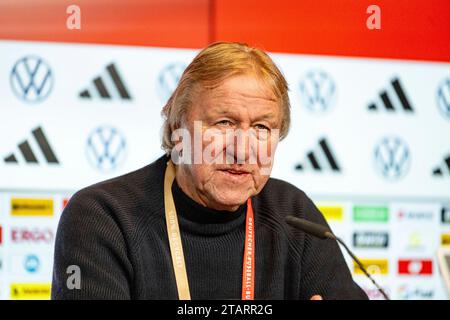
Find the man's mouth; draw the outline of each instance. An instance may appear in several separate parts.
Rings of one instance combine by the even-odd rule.
[[[245,178],[251,175],[250,171],[238,169],[219,169],[220,172],[224,173],[227,177],[234,178]]]
[[[250,174],[250,170],[242,169],[244,168],[235,168],[229,167],[227,168],[219,168],[220,171],[224,171],[228,172],[232,174]]]
[[[239,170],[227,169],[224,169],[220,171],[226,171],[232,174],[246,174],[250,173],[247,171]]]

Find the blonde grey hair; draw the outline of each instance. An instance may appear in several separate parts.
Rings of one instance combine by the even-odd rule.
[[[261,50],[256,48],[250,47],[246,44],[230,42],[219,42],[210,45],[202,50],[193,60],[185,70],[182,75],[176,89],[168,100],[162,111],[164,122],[162,130],[162,147],[166,154],[170,154],[175,144],[171,138],[173,130],[180,127],[188,109],[192,103],[197,92],[197,85],[206,85],[210,88],[218,85],[231,76],[243,74],[254,74],[266,83],[273,92],[280,103],[282,114],[282,121],[280,129],[280,140],[287,136],[290,125],[290,103],[288,93],[288,86],[284,76],[269,56]]]

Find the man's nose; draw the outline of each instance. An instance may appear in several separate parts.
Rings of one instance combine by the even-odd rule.
[[[252,148],[251,139],[251,133],[247,128],[246,130],[242,129],[239,129],[234,132],[235,133],[227,138],[228,142],[227,147],[227,157],[232,157],[235,163],[242,164],[249,163],[249,161],[252,157],[256,156],[254,148]]]

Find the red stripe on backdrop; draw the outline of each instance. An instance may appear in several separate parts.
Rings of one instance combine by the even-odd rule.
[[[208,41],[208,0],[196,0],[190,1],[180,0],[38,0],[1,0],[0,5],[0,39],[34,40],[45,41],[88,43],[132,45],[190,48],[203,47]],[[66,8],[73,4],[79,5],[81,12],[81,30],[69,30],[66,26],[67,17]]]
[[[217,38],[229,40],[245,39],[250,42],[258,44],[270,51],[335,55],[427,60],[450,61],[450,0],[439,0],[422,1],[416,0],[326,0],[316,1],[312,0],[302,1],[294,0],[272,1],[250,0],[246,1],[234,0],[217,0],[217,14]],[[370,4],[377,4],[381,10],[381,30],[369,30],[366,26],[367,15],[366,10]]]
[[[76,1],[58,0],[5,0],[0,3],[0,39],[32,40],[66,42],[134,45],[188,48],[199,48],[218,40],[240,41],[252,44],[273,52],[317,54],[440,61],[450,61],[450,0],[338,0],[194,0],[80,0]],[[81,8],[82,30],[67,30],[66,25],[66,7],[75,3]],[[366,8],[373,3],[381,8],[381,30],[368,30],[366,26]]]

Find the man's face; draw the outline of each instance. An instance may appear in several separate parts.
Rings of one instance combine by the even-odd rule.
[[[240,75],[229,78],[216,88],[208,90],[200,89],[196,95],[186,117],[186,128],[190,132],[192,149],[182,151],[190,153],[192,160],[196,157],[195,153],[202,152],[202,163],[184,164],[177,166],[177,181],[184,191],[197,202],[213,209],[234,211],[250,197],[259,193],[269,178],[272,167],[273,157],[278,139],[278,131],[280,127],[282,117],[279,102],[268,87],[256,77],[251,75]],[[201,150],[196,149],[194,127],[202,132]]]

